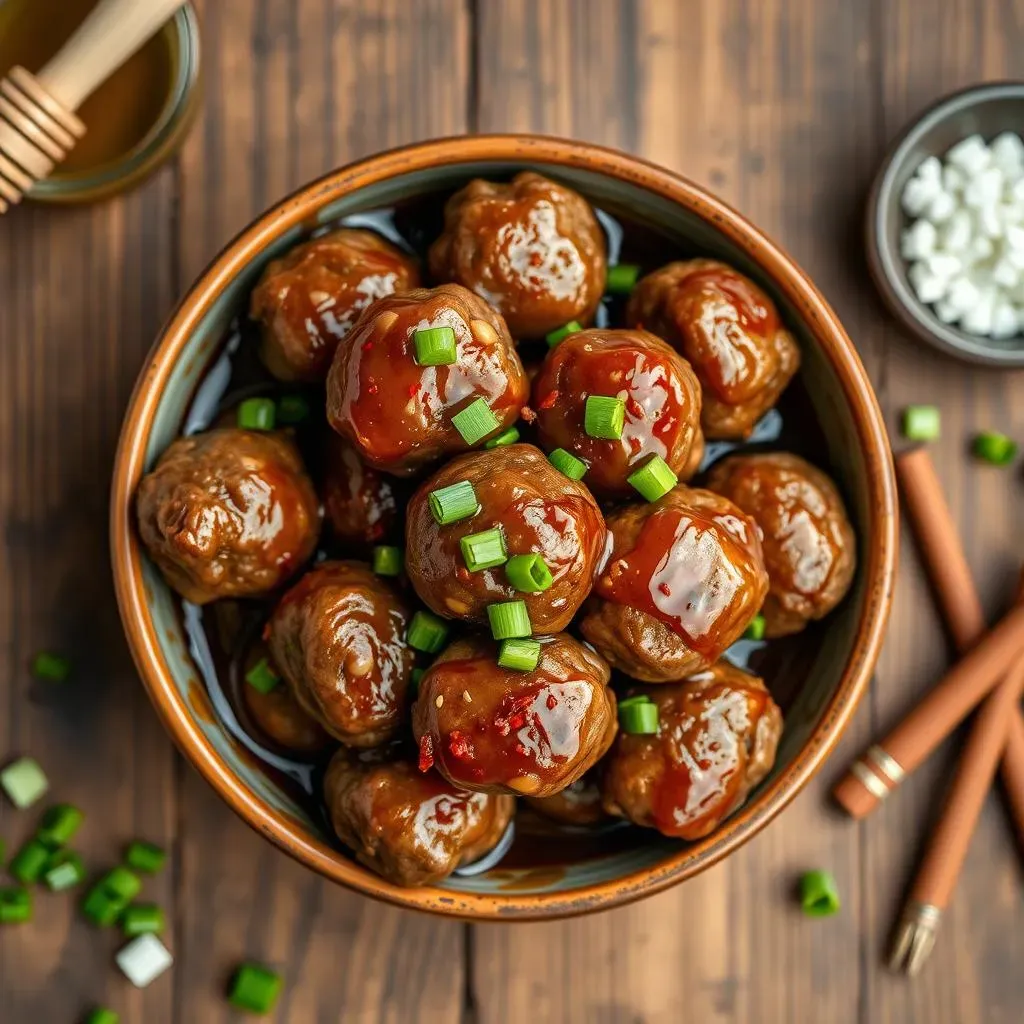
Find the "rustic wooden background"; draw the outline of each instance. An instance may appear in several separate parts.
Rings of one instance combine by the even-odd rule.
[[[914,983],[885,972],[880,958],[949,759],[940,757],[867,822],[857,826],[826,807],[825,790],[839,767],[935,677],[949,656],[909,544],[905,548],[895,612],[876,684],[833,763],[776,823],[728,861],[675,891],[621,910],[565,923],[475,927],[390,909],[322,882],[251,833],[173,751],[138,683],[118,625],[106,552],[107,486],[119,423],[134,377],[163,318],[206,261],[249,219],[289,190],[332,167],[396,144],[445,134],[495,130],[543,131],[595,140],[642,154],[713,188],[783,243],[815,277],[855,338],[891,423],[907,401],[938,401],[945,412],[939,461],[987,606],[997,610],[1024,553],[1021,477],[970,466],[963,445],[974,428],[1024,429],[1024,375],[970,370],[912,345],[888,322],[865,278],[860,222],[864,193],[886,144],[905,120],[940,94],[972,82],[1024,73],[1024,1],[1008,0],[204,0],[205,108],[180,156],[130,196],[72,211],[26,205],[0,221],[0,754],[31,752],[44,764],[58,795],[84,807],[89,815],[81,846],[93,864],[113,860],[123,839],[144,835],[173,849],[173,867],[146,890],[172,913],[176,967],[142,994],[131,989],[110,963],[117,937],[88,930],[69,899],[39,897],[35,925],[0,932],[0,1019],[6,1024],[71,1022],[93,1000],[118,1008],[127,1024],[217,1024],[235,1019],[223,1000],[223,982],[233,963],[250,956],[276,964],[288,978],[277,1022],[459,1022],[473,1024],[741,1021],[756,1024],[994,1024],[1024,1017],[1024,912],[1020,860],[998,799],[990,801],[932,962]],[[814,865],[835,871],[845,900],[841,917],[804,921],[789,896],[795,874]],[[31,683],[25,663],[43,647],[74,654],[76,679],[62,688]],[[31,821],[0,807],[0,837],[19,842]]]

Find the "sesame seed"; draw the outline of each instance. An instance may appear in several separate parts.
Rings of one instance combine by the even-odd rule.
[[[437,708],[441,708],[444,700],[443,695],[439,694],[435,700],[435,704]]]
[[[468,690],[463,690],[463,698],[466,703],[471,703],[472,699],[470,694]]]

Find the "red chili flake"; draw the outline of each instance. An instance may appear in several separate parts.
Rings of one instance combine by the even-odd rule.
[[[411,383],[408,387],[408,394],[410,398],[414,398],[418,394],[419,386],[417,383]]]
[[[473,757],[473,749],[466,737],[459,730],[454,730],[449,735],[449,749],[452,755],[461,760],[471,760]]]
[[[667,583],[662,582],[658,585],[658,589],[665,597],[671,596],[671,590]]]
[[[553,694],[549,694],[546,701],[546,705],[549,710],[553,710],[558,704],[557,698]]]
[[[378,386],[374,383],[368,384],[367,390],[368,394],[372,395],[376,395],[379,390]]]
[[[644,418],[644,411],[642,407],[636,399],[632,397],[628,397],[626,404],[626,409],[633,418],[642,419]]]
[[[365,342],[361,345],[362,350],[367,352],[371,350],[374,346],[374,342],[369,340]]]
[[[536,421],[537,415],[531,407],[527,405],[523,405],[520,410],[520,416],[527,424],[532,424]]]
[[[455,571],[456,578],[461,582],[466,583],[470,582],[470,574],[468,570],[465,566],[459,566]]]
[[[525,714],[521,712],[516,712],[509,720],[510,727],[517,730],[523,727],[526,722],[526,718]]]
[[[432,737],[428,734],[421,737],[419,748],[419,757],[418,766],[420,771],[425,773],[431,769],[434,764]]]
[[[552,408],[556,404],[558,397],[558,391],[552,391],[540,402],[538,408],[545,410]]]
[[[498,717],[494,721],[495,727],[499,734],[504,737],[509,735],[510,729],[509,723],[506,719]]]
[[[516,743],[515,748],[515,752],[520,756],[527,756],[527,751],[525,747],[522,743]]]

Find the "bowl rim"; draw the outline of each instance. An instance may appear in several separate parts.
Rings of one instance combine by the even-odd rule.
[[[137,380],[124,419],[116,455],[111,495],[110,539],[117,601],[132,655],[158,715],[181,752],[245,822],[299,862],[349,888],[396,905],[470,920],[523,920],[565,917],[621,905],[663,890],[715,864],[766,825],[796,796],[833,750],[867,687],[882,644],[893,592],[897,555],[897,500],[892,458],[882,414],[868,377],[854,347],[826,300],[794,261],[738,213],[689,180],[645,160],[599,145],[550,136],[508,134],[446,137],[392,149],[336,169],[289,195],[243,229],[214,259],[185,294],[159,334]],[[866,586],[850,659],[815,728],[790,765],[711,836],[680,848],[662,861],[608,881],[557,893],[471,893],[432,887],[413,889],[396,886],[304,831],[294,822],[259,799],[234,775],[191,718],[184,699],[174,686],[148,606],[142,573],[143,555],[134,526],[133,495],[142,473],[149,435],[168,377],[190,335],[224,289],[281,233],[310,221],[319,209],[351,192],[399,174],[451,165],[488,162],[546,164],[593,172],[645,189],[687,209],[728,237],[769,276],[777,289],[799,310],[837,376],[852,414],[866,465],[869,521],[863,532]]]
[[[870,189],[865,210],[864,228],[869,271],[876,288],[891,313],[913,336],[939,351],[976,365],[1006,368],[1024,368],[1024,345],[1015,349],[1001,349],[942,322],[908,288],[898,271],[904,260],[887,242],[886,219],[894,204],[899,214],[900,197],[895,193],[895,177],[908,159],[911,151],[923,135],[956,113],[991,100],[1010,97],[1024,100],[1024,80],[999,80],[969,86],[942,96],[908,121],[901,129],[888,148]]]

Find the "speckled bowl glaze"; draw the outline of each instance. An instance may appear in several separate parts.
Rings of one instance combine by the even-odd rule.
[[[565,916],[611,907],[664,889],[719,861],[766,825],[797,793],[832,751],[866,688],[881,645],[894,582],[897,545],[895,484],[883,420],[867,377],[852,344],[819,292],[793,261],[738,214],[689,181],[634,157],[583,143],[533,136],[481,136],[438,140],[388,152],[335,171],[279,203],[231,242],[185,296],[160,336],[139,379],[124,422],[113,482],[111,520],[113,563],[121,615],[138,668],[160,717],[184,754],[236,812],[283,850],[322,875],[359,891],[403,906],[467,918],[512,920]],[[533,869],[502,869],[421,889],[402,889],[382,879],[343,854],[304,809],[273,783],[219,725],[187,647],[176,599],[142,551],[134,526],[133,496],[140,477],[178,433],[194,391],[219,350],[232,316],[242,308],[264,265],[318,225],[437,189],[454,190],[471,177],[506,176],[526,167],[559,178],[599,205],[616,208],[748,273],[773,295],[802,347],[804,381],[827,444],[829,467],[847,494],[859,536],[860,564],[852,594],[828,620],[826,639],[789,714],[775,769],[738,812],[706,840],[684,845],[648,832],[634,847],[583,862]]]

